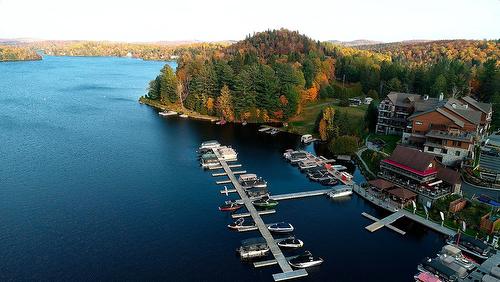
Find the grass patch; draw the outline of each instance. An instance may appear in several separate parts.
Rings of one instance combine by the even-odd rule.
[[[370,171],[371,170],[376,176],[378,173],[380,168],[380,164],[381,160],[385,159],[387,157],[385,156],[379,152],[374,151],[369,149],[362,152],[361,157],[366,164]]]
[[[342,107],[338,105],[338,100],[333,98],[324,98],[307,104],[302,110],[300,114],[294,117],[289,121],[288,125],[288,131],[295,133],[302,134],[313,134],[314,132],[316,120],[318,116],[321,112],[323,108],[329,106],[333,107],[337,111],[342,111],[347,113],[351,117],[358,120],[360,123],[364,119],[365,113],[369,105],[363,105],[356,107]]]
[[[383,146],[382,151],[388,154],[391,154],[394,150],[401,139],[401,136],[397,135],[389,135],[375,134],[371,134],[368,139],[370,141],[376,140],[378,139],[384,141],[385,143],[384,148]]]

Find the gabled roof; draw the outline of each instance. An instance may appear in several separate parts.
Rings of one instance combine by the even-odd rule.
[[[444,101],[440,100],[437,98],[429,98],[426,100],[420,100],[415,102],[415,113],[422,112],[430,110],[434,110],[434,109],[443,105],[444,103]]]
[[[444,106],[447,109],[453,112],[459,116],[465,119],[474,124],[480,124],[481,120],[481,112],[477,111],[478,110],[471,109],[467,106],[463,105],[462,102],[453,98],[450,98]]]
[[[457,125],[461,127],[464,127],[465,123],[452,114],[446,111],[441,108],[439,108],[435,110],[451,120]]]
[[[380,190],[387,190],[395,186],[396,185],[392,183],[383,179],[376,179],[368,182],[371,185],[379,189]]]
[[[411,106],[413,102],[420,99],[421,96],[417,94],[404,93],[396,92],[390,92],[387,96],[388,99],[396,106],[407,106],[405,107]]]
[[[453,185],[457,184],[461,182],[460,174],[456,171],[445,167],[439,166],[438,169],[437,178],[449,184]]]
[[[396,189],[389,190],[388,193],[397,197],[398,198],[402,199],[407,200],[414,198],[418,195],[417,194],[407,189],[403,188],[394,188]]]
[[[430,165],[434,160],[434,155],[427,153],[411,148],[398,145],[389,158],[384,161],[389,160],[390,165],[393,161],[394,162],[412,169],[420,172],[425,173],[435,169],[434,167],[430,167]]]
[[[471,105],[475,108],[487,114],[492,111],[492,104],[488,103],[485,103],[477,101],[471,97],[469,96],[465,96],[461,98],[467,103]]]

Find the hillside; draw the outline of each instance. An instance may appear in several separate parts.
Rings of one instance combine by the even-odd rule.
[[[258,33],[212,54],[195,56],[188,54],[181,55],[176,75],[167,66],[158,77],[151,82],[148,97],[167,103],[182,103],[187,108],[203,114],[216,115],[231,121],[284,121],[298,113],[306,102],[317,99],[321,88],[328,86],[334,79],[334,59],[325,55],[323,45],[297,32],[282,29]]]
[[[19,46],[4,45],[0,45],[0,62],[11,61],[23,61],[36,60],[40,60],[43,58],[38,54],[31,48]]]

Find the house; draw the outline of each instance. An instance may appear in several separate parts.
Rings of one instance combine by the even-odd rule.
[[[396,92],[390,92],[385,99],[381,101],[378,107],[378,116],[376,128],[376,133],[383,134],[392,134],[401,135],[405,130],[408,123],[407,118],[413,113],[415,101],[421,99],[421,96],[417,94],[402,93]]]
[[[493,134],[487,138],[481,147],[479,158],[479,167],[480,177],[484,180],[500,183],[500,134]]]
[[[481,217],[480,225],[480,229],[484,231],[489,234],[491,234],[495,231],[499,229],[500,229],[500,216],[496,214],[489,213]]]
[[[431,154],[415,149],[398,145],[390,157],[381,161],[380,166],[380,171],[378,175],[381,178],[392,183],[401,188],[405,188],[415,193],[419,202],[429,207],[436,200],[452,193],[460,193],[461,181],[459,173],[456,171],[445,167],[437,160],[435,155]]]
[[[452,98],[444,99],[442,94],[437,98],[429,98],[425,95],[423,100],[416,101],[414,104],[414,111],[412,115],[407,118],[409,122],[405,134],[403,132],[402,143],[411,145],[420,148],[424,151],[435,155],[439,161],[448,166],[458,166],[465,158],[474,158],[474,147],[489,127],[491,120],[485,112],[489,112],[491,104],[480,103],[469,97],[466,97],[461,100]],[[473,100],[477,107],[473,106],[469,106]],[[483,111],[476,109],[480,105]]]

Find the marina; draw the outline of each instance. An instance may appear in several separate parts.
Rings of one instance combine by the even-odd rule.
[[[213,148],[213,152],[217,157],[221,165],[229,179],[228,181],[235,187],[242,201],[249,213],[256,227],[246,229],[249,231],[258,229],[262,236],[265,240],[271,252],[282,271],[282,273],[273,274],[273,279],[276,281],[280,281],[307,276],[307,271],[303,269],[295,270],[290,266],[289,262],[281,251],[271,233],[254,206],[251,199],[247,195],[225,160],[216,148]]]

